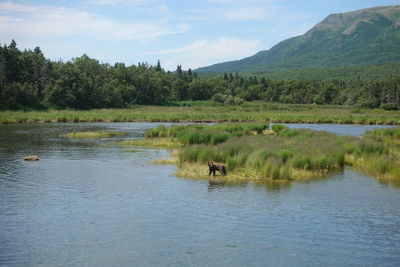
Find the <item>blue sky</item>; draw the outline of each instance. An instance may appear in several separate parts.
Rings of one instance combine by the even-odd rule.
[[[221,62],[239,59],[252,55],[261,50],[268,49],[284,39],[302,34],[329,14],[346,12],[368,7],[400,4],[400,0],[319,0],[300,1],[294,0],[192,0],[181,1],[153,0],[68,0],[4,1],[0,0],[0,44],[8,43],[14,38],[20,49],[40,47],[47,57],[53,60],[61,59],[66,60],[86,54],[107,63],[123,62],[129,65],[144,61],[153,65],[160,59],[162,66],[168,70],[174,70],[179,63],[184,69],[195,68]]]

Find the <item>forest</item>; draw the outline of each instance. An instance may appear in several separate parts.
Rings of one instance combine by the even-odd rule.
[[[384,78],[372,80],[364,77],[356,77],[344,79],[313,79],[301,78],[273,79],[266,76],[235,73],[225,73],[215,77],[209,77],[201,76],[189,69],[185,72],[179,64],[174,72],[164,71],[159,60],[154,66],[145,62],[135,65],[127,66],[123,63],[108,64],[89,57],[85,54],[80,57],[67,61],[52,61],[46,58],[39,47],[29,50],[20,50],[13,39],[9,44],[0,45],[0,110],[37,109],[73,109],[84,110],[100,108],[126,108],[138,105],[179,105],[180,101],[212,100],[216,103],[223,105],[239,105],[247,101],[259,100],[276,103],[311,104],[350,105],[371,108],[383,108],[389,110],[397,110],[400,106],[400,74],[394,74]]]

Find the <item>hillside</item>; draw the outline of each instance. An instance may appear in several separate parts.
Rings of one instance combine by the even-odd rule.
[[[222,63],[197,69],[196,72],[274,72],[297,69],[344,66],[353,66],[400,61],[400,5],[394,6],[376,7],[345,13],[331,14],[303,35],[284,40],[268,50],[261,51],[254,55],[240,60]]]

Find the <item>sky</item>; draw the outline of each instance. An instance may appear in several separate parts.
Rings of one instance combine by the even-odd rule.
[[[250,56],[260,51],[269,49],[279,42],[291,37],[303,34],[328,15],[334,13],[341,13],[374,6],[399,5],[400,0],[306,0],[188,0],[184,1],[170,0],[40,0],[31,1],[0,0],[0,45],[8,44],[14,38],[19,49],[32,49],[39,46],[48,59],[67,61],[85,54],[104,63],[123,62],[128,65],[144,62],[154,66],[159,59],[164,70],[175,70],[177,65],[182,65],[183,69],[192,69],[217,63],[239,59]]]

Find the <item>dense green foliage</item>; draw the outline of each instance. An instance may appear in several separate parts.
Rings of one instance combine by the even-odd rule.
[[[386,6],[355,11],[347,13],[330,15],[303,35],[284,40],[267,51],[262,51],[252,56],[240,60],[216,64],[211,66],[198,69],[197,72],[263,72],[267,71],[274,72],[293,69],[315,68],[339,66],[350,66],[400,61],[400,30],[398,26],[400,22],[400,6]]]
[[[0,109],[45,108],[68,109],[66,108],[79,109],[115,108],[132,107],[138,105],[178,105],[177,101],[188,101],[213,100],[216,104],[229,106],[242,105],[244,101],[262,100],[268,102],[273,102],[299,104],[322,104],[355,105],[371,108],[381,107],[390,110],[398,110],[400,103],[400,74],[384,79],[369,80],[360,78],[345,80],[271,79],[254,75],[225,74],[220,77],[205,77],[199,78],[196,73],[189,70],[184,72],[179,65],[175,73],[163,71],[159,61],[155,67],[144,63],[128,66],[119,62],[113,66],[102,63],[85,55],[67,62],[53,62],[46,59],[38,47],[33,50],[20,51],[13,40],[9,45],[0,46]]]
[[[327,67],[315,68],[306,68],[283,71],[272,71],[248,73],[244,72],[240,73],[245,77],[247,76],[256,75],[258,79],[263,77],[272,80],[315,80],[319,81],[324,80],[358,81],[362,81],[365,83],[377,80],[386,80],[399,74],[400,62],[389,62],[391,63],[376,64],[370,65],[348,66]],[[199,77],[210,77],[221,76],[225,73],[199,73]]]

